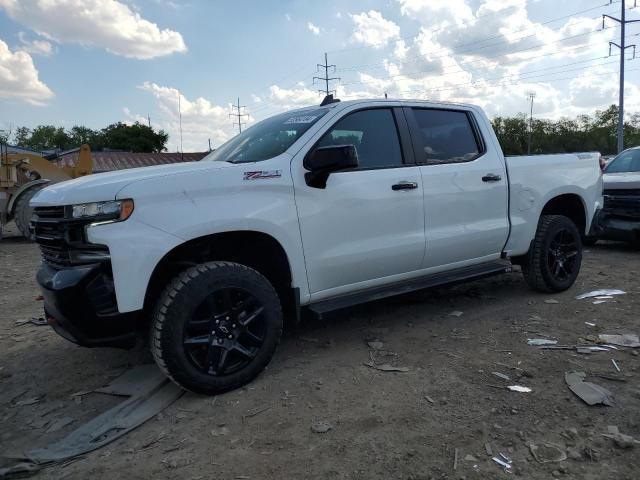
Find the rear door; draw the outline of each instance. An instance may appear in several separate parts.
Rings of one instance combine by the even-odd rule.
[[[499,258],[508,236],[508,181],[503,157],[491,146],[487,146],[488,132],[483,133],[471,110],[459,109],[445,109],[412,107],[405,109],[412,132],[417,162],[420,168],[424,191],[426,249],[424,267],[428,268],[458,263],[462,266],[491,260]]]
[[[309,149],[304,149],[292,160],[292,174],[310,290],[315,301],[328,296],[369,287],[395,276],[421,269],[424,252],[424,215],[420,167],[415,164],[406,121],[401,108],[352,108],[330,126],[317,133],[311,142],[315,147],[322,146],[352,144],[356,146],[360,167],[350,170],[331,173],[324,188],[312,188],[305,182],[303,160]]]

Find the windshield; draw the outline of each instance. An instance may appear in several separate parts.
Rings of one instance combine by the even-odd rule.
[[[613,159],[610,164],[606,168],[605,173],[639,172],[640,172],[640,149],[635,149],[629,150],[623,152]]]
[[[228,141],[203,159],[209,161],[225,161],[234,163],[255,162],[270,159],[283,153],[322,116],[327,113],[328,108],[300,110],[277,115],[264,120],[249,128]]]

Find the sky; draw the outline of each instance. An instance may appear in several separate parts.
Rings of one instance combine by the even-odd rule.
[[[614,45],[609,56],[609,41],[620,43],[620,24],[601,15],[620,16],[622,2],[605,0],[337,0],[322,1],[282,0],[277,2],[228,0],[0,0],[0,131],[47,124],[70,128],[76,124],[98,129],[116,122],[144,122],[169,133],[168,150],[205,151],[210,140],[214,148],[237,133],[231,106],[240,98],[242,120],[249,125],[280,111],[321,103],[323,83],[312,79],[325,73],[316,67],[328,55],[331,76],[340,78],[330,83],[340,99],[373,98],[413,98],[480,104],[491,117],[529,112],[529,93],[534,92],[534,116],[554,119],[592,113],[618,102],[619,51]],[[627,25],[626,44],[639,43],[638,56],[633,60],[633,49],[627,49],[625,100],[626,110],[640,112],[640,22]],[[640,7],[627,0],[626,19],[640,19]],[[182,140],[180,133],[179,109],[182,115]]]

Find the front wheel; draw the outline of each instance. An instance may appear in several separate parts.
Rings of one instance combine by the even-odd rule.
[[[582,257],[582,245],[580,232],[574,223],[567,217],[560,215],[543,215],[539,221],[535,237],[522,265],[523,275],[529,286],[536,290],[544,292],[558,292],[563,291],[571,287],[575,281],[579,273]]]
[[[151,350],[157,364],[166,375],[183,388],[196,393],[212,395],[235,389],[253,380],[264,369],[271,359],[281,338],[283,323],[281,305],[276,292],[268,280],[255,270],[240,264],[227,262],[209,262],[189,268],[174,279],[161,296],[155,311],[151,333]]]

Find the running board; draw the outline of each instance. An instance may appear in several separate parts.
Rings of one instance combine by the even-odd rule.
[[[452,270],[428,276],[365,290],[310,304],[307,308],[320,316],[325,313],[355,305],[437,286],[456,284],[513,271],[511,263],[506,261],[496,261]]]

